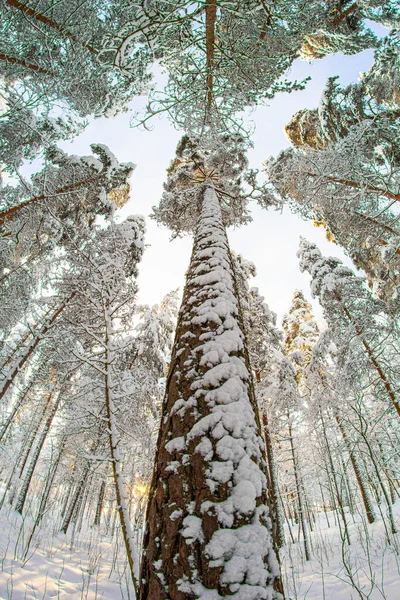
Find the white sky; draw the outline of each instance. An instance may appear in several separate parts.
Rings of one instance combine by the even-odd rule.
[[[157,304],[167,292],[184,285],[184,275],[189,263],[192,239],[188,237],[171,241],[169,231],[148,218],[152,207],[158,203],[162,193],[162,186],[166,176],[166,169],[174,155],[176,145],[182,133],[175,130],[166,118],[154,119],[152,131],[141,131],[129,127],[130,114],[125,114],[112,119],[99,119],[92,121],[85,131],[72,143],[64,142],[59,145],[69,153],[83,155],[91,153],[89,143],[106,143],[121,162],[131,161],[138,165],[131,179],[131,200],[117,214],[124,217],[130,214],[142,214],[146,216],[147,228],[146,241],[148,245],[140,266],[139,285],[139,303]],[[282,214],[273,210],[266,211],[254,203],[251,208],[254,221],[249,225],[229,231],[230,246],[233,250],[256,264],[258,276],[249,283],[258,287],[271,309],[278,313],[278,323],[290,307],[293,291],[297,288],[303,290],[307,298],[311,300],[308,274],[301,274],[296,256],[300,235],[316,243],[324,254],[337,256],[350,265],[352,264],[339,247],[326,241],[324,230],[297,218],[286,209]],[[358,79],[360,71],[365,71],[372,65],[373,52],[369,50],[354,56],[333,56],[311,63],[296,61],[290,74],[290,78],[300,80],[311,74],[312,78],[305,90],[288,94],[280,94],[266,107],[259,107],[250,117],[255,122],[254,149],[249,153],[250,167],[261,169],[263,161],[289,145],[282,129],[294,112],[305,107],[316,107],[328,76],[339,74],[341,84],[347,84]],[[140,110],[146,102],[142,97],[132,102],[134,110]],[[322,313],[318,303],[313,301],[316,316],[320,321]]]

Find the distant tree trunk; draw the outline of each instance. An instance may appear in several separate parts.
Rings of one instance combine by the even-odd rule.
[[[101,516],[103,509],[104,498],[106,485],[106,482],[103,480],[101,483],[96,509],[95,517],[94,522],[94,526],[99,526],[101,521]]]
[[[262,414],[262,418],[264,434],[266,446],[266,453],[268,464],[270,487],[270,498],[273,510],[273,514],[271,515],[273,535],[277,548],[281,548],[285,544],[284,526],[281,508],[280,497],[274,456],[271,436],[269,428],[268,417],[265,411]]]
[[[51,409],[32,456],[16,505],[15,510],[21,514],[24,507],[31,482],[40,454],[54,418],[59,406],[62,396],[60,391],[59,391],[56,399]]]
[[[268,520],[265,447],[261,432],[249,362],[240,322],[238,297],[229,248],[216,193],[212,187],[206,185],[194,240],[194,246],[178,322],[162,415],[155,467],[149,494],[143,558],[140,579],[140,600],[183,600],[196,599],[205,594],[215,597],[249,594],[253,598],[272,594],[272,587],[282,590],[276,559],[271,559],[273,542]],[[240,563],[241,569],[231,568],[235,557]]]
[[[105,332],[105,349],[106,361],[105,384],[105,401],[110,452],[117,504],[118,511],[124,542],[134,588],[137,596],[138,584],[138,578],[139,558],[136,551],[129,514],[128,502],[122,469],[122,462],[119,449],[120,439],[117,428],[116,419],[116,407],[114,401],[112,374],[112,364],[113,360],[112,347],[112,315],[106,305],[104,308]]]
[[[44,420],[48,405],[51,399],[53,391],[51,392],[44,403],[38,406],[33,413],[29,427],[27,431],[26,441],[23,447],[23,451],[18,458],[17,466],[19,469],[19,477],[22,477],[24,470],[33,446],[41,426]]]
[[[68,508],[64,517],[63,523],[60,531],[65,534],[66,534],[71,522],[78,504],[78,502],[81,497],[87,481],[90,471],[90,461],[86,460],[80,479],[76,487]]]
[[[394,517],[392,507],[391,499],[383,480],[381,474],[380,466],[378,465],[374,451],[364,431],[362,431],[361,434],[367,447],[376,476],[377,480],[379,484],[386,502],[390,525],[392,534],[397,534],[397,528]]]
[[[65,434],[61,440],[56,458],[53,463],[49,476],[46,480],[46,484],[42,496],[39,507],[37,518],[38,524],[42,519],[45,513],[48,500],[53,482],[62,458],[67,438]]]
[[[66,440],[66,437],[63,437],[60,444],[55,461],[51,466],[47,477],[45,486],[40,502],[39,509],[27,542],[24,553],[23,557],[24,561],[30,548],[30,545],[36,530],[46,511],[46,508],[52,485],[59,465]]]
[[[303,495],[303,488],[300,476],[294,444],[292,427],[290,420],[290,416],[288,413],[288,429],[290,444],[293,466],[294,472],[299,513],[299,519],[303,535],[303,539],[306,561],[311,561],[311,552],[309,539],[305,516],[305,503]]]
[[[343,505],[342,497],[336,475],[337,471],[334,466],[332,454],[327,435],[326,431],[325,422],[323,416],[322,411],[320,411],[320,415],[322,427],[323,435],[325,443],[326,451],[330,468],[330,476],[333,481],[337,502],[342,519],[344,528],[345,537],[349,545],[351,544],[347,521]]]
[[[350,458],[359,489],[361,495],[367,518],[369,523],[373,523],[375,519],[372,500],[370,496],[362,474],[360,466],[352,449],[343,424],[336,411],[334,411],[334,415],[343,439],[345,446]]]
[[[33,338],[22,351],[20,355],[15,360],[11,367],[9,372],[5,374],[5,378],[0,384],[0,400],[1,400],[19,372],[30,357],[40,342],[70,301],[72,300],[76,293],[77,292],[72,292],[59,306],[38,330]]]

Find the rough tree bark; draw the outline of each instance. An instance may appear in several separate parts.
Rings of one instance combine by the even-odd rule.
[[[178,323],[162,416],[154,474],[150,489],[141,576],[140,600],[182,600],[197,599],[206,594],[222,597],[246,593],[249,600],[280,597],[274,590],[282,590],[277,560],[274,554],[268,507],[265,452],[243,332],[240,325],[238,299],[229,248],[216,193],[211,186],[206,186],[194,241],[194,246]]]

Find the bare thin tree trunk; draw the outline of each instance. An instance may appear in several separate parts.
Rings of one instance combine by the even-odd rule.
[[[84,467],[78,484],[76,487],[63,521],[63,523],[60,531],[66,534],[69,527],[76,508],[85,486],[89,475],[90,469],[90,462],[91,461],[87,460]]]
[[[25,467],[29,457],[36,438],[42,424],[44,420],[48,405],[50,401],[52,396],[52,392],[51,392],[42,406],[37,407],[32,417],[32,421],[28,430],[27,435],[27,440],[24,447],[22,452],[18,459],[17,466],[19,469],[19,477],[22,477]]]
[[[67,438],[63,437],[60,444],[55,461],[51,466],[47,477],[45,486],[40,502],[39,509],[27,542],[26,545],[23,557],[25,559],[29,550],[30,546],[32,540],[36,530],[44,515],[46,511],[46,507],[50,493],[53,482],[60,462],[66,439]]]
[[[230,253],[218,199],[213,188],[206,185],[194,240],[194,246],[178,323],[164,403],[154,472],[149,495],[144,550],[140,579],[140,600],[187,600],[199,598],[203,589],[211,595],[230,596],[249,586],[254,598],[275,586],[282,590],[276,559],[271,560],[273,541],[267,518],[269,500],[267,496],[265,446],[262,438],[248,356],[240,323],[238,298]],[[242,564],[241,573],[226,574],[234,555]],[[250,578],[244,583],[250,568],[250,561],[261,577]]]
[[[359,324],[355,322],[351,314],[345,305],[341,297],[337,293],[337,298],[339,301],[347,318],[354,326],[356,334],[358,335],[378,375],[381,380],[390,399],[399,417],[400,417],[400,405],[394,390],[383,369],[374,354],[373,350],[365,339]]]
[[[33,385],[31,380],[25,387],[24,391],[19,395],[11,411],[6,420],[2,426],[0,430],[0,442],[2,441],[10,426],[13,422],[15,416],[18,411],[24,403],[27,396]]]
[[[393,513],[391,499],[386,487],[381,476],[380,469],[376,459],[375,454],[372,448],[369,440],[362,430],[361,434],[367,447],[375,473],[378,482],[381,488],[387,507],[387,508],[392,535],[397,533],[397,529]]]

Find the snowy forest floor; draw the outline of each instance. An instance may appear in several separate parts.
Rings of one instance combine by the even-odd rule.
[[[65,536],[47,526],[36,532],[25,560],[21,559],[32,525],[28,518],[24,519],[4,506],[0,513],[0,600],[43,600],[51,598],[65,600],[134,600],[134,595],[130,582],[122,543],[101,534],[99,528],[94,528]],[[366,525],[360,515],[347,515],[351,545],[343,544],[337,524],[338,515],[331,512],[318,516],[311,537],[313,559],[307,563],[304,559],[302,542],[288,543],[281,554],[286,594],[286,600],[398,600],[400,596],[400,538],[389,533],[390,543],[382,519],[371,525]],[[400,499],[393,507],[396,521],[400,528]],[[296,525],[292,524],[292,534],[297,541]],[[383,514],[386,508],[382,505],[381,509]],[[290,538],[288,529],[285,534]]]

